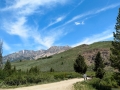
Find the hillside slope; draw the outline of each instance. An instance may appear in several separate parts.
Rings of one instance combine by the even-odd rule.
[[[61,53],[53,55],[51,58],[42,59],[27,61],[18,62],[20,61],[14,62],[11,64],[17,67],[17,69],[20,69],[25,70],[31,68],[29,67],[37,66],[39,67],[41,71],[49,71],[51,67],[52,68],[56,71],[72,71],[74,70],[73,67],[74,60],[76,59],[77,55],[81,54],[85,57],[86,61],[89,66],[93,64],[93,62],[94,58],[98,51],[100,51],[103,57],[104,61],[108,64],[109,64],[109,60],[108,62],[110,51],[111,43],[110,41],[106,41],[104,42],[100,42],[94,43],[90,45],[81,45],[73,48]]]

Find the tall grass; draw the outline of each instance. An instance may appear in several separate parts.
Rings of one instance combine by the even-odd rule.
[[[119,87],[116,81],[113,77],[113,73],[109,72],[107,72],[104,77],[103,79],[95,78],[92,79],[87,81],[88,82],[84,82],[80,83],[80,82],[75,84],[75,86],[74,84],[75,90],[116,90],[120,90],[120,89],[118,89]]]
[[[94,88],[86,82],[80,82],[82,83],[79,82],[74,85],[75,90],[97,90]]]

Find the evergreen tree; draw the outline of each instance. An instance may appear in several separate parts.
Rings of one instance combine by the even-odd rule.
[[[35,67],[31,67],[29,71],[29,73],[39,73],[40,71],[38,67],[36,65]]]
[[[3,43],[1,39],[0,41],[0,69],[2,69],[2,52],[3,54],[2,47]]]
[[[52,68],[50,68],[50,72],[54,72],[54,69]]]
[[[119,14],[118,12],[117,22],[115,26],[116,32],[113,33],[114,41],[112,41],[112,46],[111,50],[112,54],[110,56],[111,66],[118,70],[120,73],[120,7],[119,10]]]
[[[7,60],[7,62],[5,64],[4,70],[6,71],[10,71],[11,69],[11,64],[9,60]]]
[[[105,66],[102,59],[101,54],[102,53],[98,52],[95,58],[94,65],[95,63],[95,66],[93,70],[96,72],[96,77],[100,78],[101,80],[103,77],[105,72],[104,69]]]
[[[101,54],[102,53],[98,52],[95,58],[94,62],[95,66],[93,70],[96,71],[99,69],[97,68],[104,68],[105,66],[102,59]]]
[[[83,56],[79,55],[76,59],[74,65],[74,70],[79,73],[84,74],[82,73],[86,73],[87,69],[87,65],[86,64]]]
[[[16,66],[14,66],[13,71],[14,72],[16,72]]]
[[[117,22],[115,26],[116,32],[113,32],[114,41],[113,39],[112,44],[112,48],[110,49],[112,53],[110,55],[111,66],[117,70],[119,71],[114,73],[114,77],[116,80],[119,86],[120,84],[120,9],[119,7],[118,17],[117,18]]]
[[[96,72],[96,77],[100,78],[101,79],[102,79],[105,73],[105,72],[103,68],[98,68]]]

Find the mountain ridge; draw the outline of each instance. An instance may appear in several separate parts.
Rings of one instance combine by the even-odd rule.
[[[13,61],[20,60],[35,60],[42,57],[49,56],[63,52],[72,48],[69,46],[52,46],[46,50],[43,49],[35,51],[33,50],[20,50],[20,51],[9,54],[3,57],[3,62],[5,62],[7,60]]]

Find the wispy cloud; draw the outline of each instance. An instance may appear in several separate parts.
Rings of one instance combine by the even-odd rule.
[[[28,17],[32,14],[33,14],[42,7],[46,8],[53,7],[58,4],[67,4],[65,3],[69,0],[13,0],[13,3],[6,7],[1,9],[0,11],[3,12],[3,13],[8,11],[12,13],[12,16],[8,16],[11,18],[8,20],[7,21],[4,17],[3,29],[7,31],[6,32],[11,35],[15,35],[19,36],[23,40],[29,40],[31,38],[33,39],[35,43],[40,45],[41,47],[41,45],[48,48],[48,47],[52,46],[57,39],[61,36],[62,36],[63,31],[62,30],[58,30],[55,32],[54,32],[51,30],[50,30],[46,32],[51,34],[43,34],[43,32],[39,32],[41,31],[37,28],[37,30],[34,25],[30,26],[27,24],[28,20],[27,17]],[[47,26],[49,27],[61,21],[65,18],[65,16],[61,16],[57,18],[52,22]],[[9,46],[8,48],[6,43],[6,49],[9,49]]]
[[[92,10],[82,14],[80,14],[74,17],[70,20],[65,23],[64,25],[68,24],[76,20],[80,19],[84,17],[88,17],[86,16],[97,14],[110,9],[120,6],[120,3],[116,3],[118,4],[113,4],[102,8],[97,10]]]
[[[66,16],[73,12],[78,6],[82,4],[85,0],[81,0],[77,5],[75,5],[73,9],[68,13],[67,14]]]
[[[11,10],[15,10],[16,9],[24,13],[21,14],[23,14],[25,13],[28,14],[36,10],[39,6],[52,6],[50,5],[54,6],[56,4],[64,4],[69,0],[13,0],[12,5],[10,3],[10,6],[6,6],[8,7],[2,9],[2,11]],[[28,13],[26,12],[30,12]]]
[[[95,42],[107,40],[112,38],[113,37],[113,33],[111,32],[114,31],[110,29],[109,31],[109,29],[99,34],[94,35],[86,38],[80,42],[77,43],[71,46],[73,47],[83,44],[91,44]]]
[[[74,17],[70,20],[65,23],[64,25],[68,24],[76,20],[87,16],[93,13],[91,12],[86,12],[88,13],[81,14]]]
[[[59,39],[63,34],[63,31],[61,30],[58,30],[54,31],[50,31],[49,34],[48,32],[46,36],[45,34],[45,36],[40,34],[39,32],[35,32],[31,34],[31,37],[33,37],[36,43],[40,44],[48,48],[53,45],[55,41]]]
[[[60,16],[62,17],[58,17],[55,21],[50,23],[48,26],[51,26],[61,21],[66,17],[64,16]]]
[[[3,45],[3,49],[9,51],[7,50],[11,50],[11,47],[4,41]],[[4,53],[4,52],[3,51],[3,53]]]
[[[44,30],[53,25],[62,21],[62,19],[63,21],[66,16],[64,15],[65,16],[61,16],[57,18],[51,22],[50,23],[49,25],[42,29]]]
[[[4,28],[6,31],[8,33],[12,35],[17,35],[21,37],[22,38],[26,38],[27,39],[29,35],[28,31],[29,32],[28,30],[30,29],[26,26],[25,25],[26,20],[25,17],[21,17],[15,22],[10,21],[9,24],[6,20],[4,23]]]
[[[113,4],[106,7],[100,9],[95,12],[95,13],[99,13],[105,11],[109,9],[116,8],[114,7],[120,6],[120,3],[116,3],[118,4]]]

